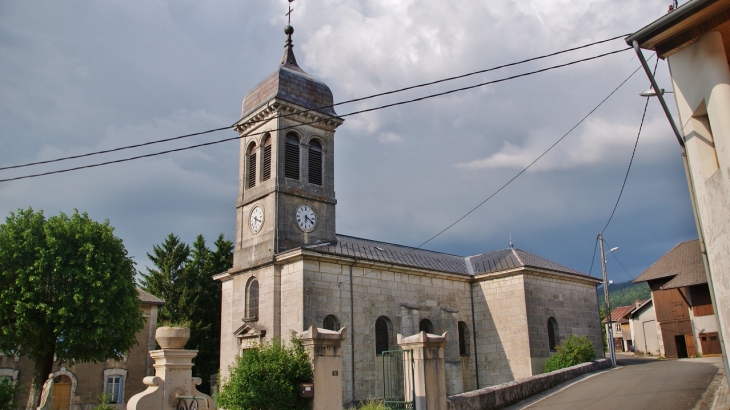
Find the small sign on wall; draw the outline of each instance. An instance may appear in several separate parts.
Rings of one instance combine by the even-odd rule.
[[[332,371],[332,376],[338,376],[339,372],[335,370],[336,371]]]

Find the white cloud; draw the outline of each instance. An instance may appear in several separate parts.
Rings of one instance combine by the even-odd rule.
[[[378,140],[381,142],[390,144],[395,143],[403,143],[404,141],[403,137],[395,133],[391,132],[386,132],[379,135]]]

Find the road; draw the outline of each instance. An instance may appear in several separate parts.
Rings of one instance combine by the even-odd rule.
[[[618,409],[625,410],[643,410],[650,409],[673,410],[690,410],[695,408],[715,376],[721,363],[721,358],[709,358],[670,360],[645,359],[622,355],[617,358],[617,368],[592,375],[587,375],[575,382],[570,382],[530,399],[509,407],[509,410],[527,409],[532,410],[577,410],[581,409],[600,410]]]

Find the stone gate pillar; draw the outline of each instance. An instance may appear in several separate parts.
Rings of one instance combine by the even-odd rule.
[[[396,335],[398,344],[403,350],[412,350],[414,371],[413,375],[414,379],[415,405],[416,410],[447,410],[444,353],[444,347],[449,339],[447,331],[440,336],[431,334],[422,331],[415,335],[404,337],[400,334]]]
[[[342,359],[341,346],[346,337],[346,327],[336,331],[332,331],[311,326],[308,330],[298,335],[309,352],[313,369],[314,395],[313,410],[342,410]]]
[[[192,360],[197,354],[197,350],[182,349],[189,338],[189,329],[183,328],[161,327],[156,330],[156,339],[162,350],[149,351],[150,355],[154,360],[155,376],[145,377],[142,382],[150,387],[144,391],[133,396],[127,404],[127,410],[174,410],[179,400],[184,400],[189,407],[193,401],[198,401],[198,409],[215,410],[216,406],[211,397],[198,391],[195,386],[200,385],[202,380],[196,377],[192,377]]]

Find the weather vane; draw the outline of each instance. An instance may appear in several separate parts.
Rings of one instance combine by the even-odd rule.
[[[291,14],[293,10],[291,6],[291,3],[295,0],[288,0],[289,4],[288,14],[287,12],[286,15],[288,18],[288,23],[290,26],[291,22]]]

